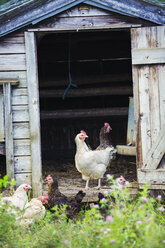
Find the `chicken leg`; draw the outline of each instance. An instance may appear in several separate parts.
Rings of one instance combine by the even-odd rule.
[[[85,190],[89,190],[89,178],[86,182]]]
[[[99,189],[101,188],[101,178],[99,178],[98,181],[98,186],[94,188]]]

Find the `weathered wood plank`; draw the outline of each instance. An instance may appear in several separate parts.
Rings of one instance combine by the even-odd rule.
[[[58,17],[67,17],[84,16],[92,16],[107,15],[111,15],[111,13],[109,11],[103,10],[99,8],[94,7],[89,5],[81,4],[81,5],[71,8],[66,11],[59,14],[58,13]]]
[[[19,82],[18,86],[16,87],[18,88],[27,87],[26,75],[26,71],[0,71],[0,79],[3,80],[5,79],[6,80],[14,78],[18,78]]]
[[[16,105],[20,105],[18,106],[23,105],[28,105],[28,95],[23,95],[19,94],[21,95],[16,95],[12,96],[12,106]]]
[[[31,152],[30,139],[21,139],[19,140],[14,140],[14,156],[30,156],[31,154]]]
[[[4,104],[5,110],[5,138],[6,156],[6,168],[9,179],[10,181],[13,177],[14,179],[14,157],[13,140],[13,135],[12,118],[11,101],[11,87],[10,83],[5,83],[3,86],[4,99],[5,105]]]
[[[152,146],[152,147],[147,155],[147,157],[142,168],[143,169],[156,169],[158,166],[162,158],[165,153],[165,125],[164,125],[161,130],[157,138]]]
[[[23,173],[32,172],[31,163],[31,156],[15,156],[14,159],[15,171],[16,175],[18,173]]]
[[[121,82],[127,82],[132,80],[131,75],[126,73],[127,74],[104,75],[99,76],[101,75],[94,76],[96,75],[86,77],[82,76],[77,78],[73,76],[72,80],[75,84],[80,85],[94,84],[101,83]],[[40,87],[44,87],[61,86],[67,86],[68,84],[68,80],[57,79],[55,80],[47,80],[41,79],[40,82]]]
[[[32,173],[28,172],[30,173],[23,173],[15,174],[16,186],[17,187],[21,185],[22,183],[27,182],[31,185],[32,177]]]
[[[118,145],[116,146],[117,152],[118,154],[132,156],[136,156],[136,147],[134,146]]]
[[[151,64],[158,64],[165,63],[165,48],[161,47],[162,48],[150,48],[132,49],[132,64],[134,65]]]
[[[82,97],[93,96],[98,95],[96,96],[109,95],[132,95],[132,87],[126,86],[127,87],[122,87],[106,87],[96,88],[78,89],[80,88],[71,89],[68,91],[66,97]],[[47,98],[52,97],[56,97],[61,98],[63,95],[65,90],[40,90],[40,97]]]
[[[88,117],[105,116],[123,116],[128,115],[128,108],[126,107],[123,107],[119,108],[110,108],[92,109],[86,109],[72,110],[48,111],[42,111],[41,114],[41,119],[51,119],[68,118],[84,118]]]
[[[134,117],[134,112],[133,97],[129,97],[129,106],[128,117],[127,132],[127,142],[125,143],[135,146],[135,139],[136,141],[135,132]]]
[[[25,53],[25,46],[22,42],[22,44],[18,43],[13,44],[15,43],[2,42],[4,43],[0,42],[0,54],[21,54]]]
[[[26,54],[17,54],[1,55],[0,53],[0,71],[11,71],[22,70],[26,70],[25,55]]]
[[[16,86],[19,84],[19,79],[18,78],[14,79],[8,79],[10,78],[6,79],[0,79],[0,85],[2,85],[6,83],[10,83],[13,87],[13,85]]]
[[[141,135],[141,139],[143,155],[143,165],[147,155],[147,154],[149,150],[151,147],[151,135],[150,116],[151,112],[150,111],[150,107],[149,102],[150,104],[149,87],[149,80],[148,82],[149,74],[149,68],[147,67],[142,67],[139,72],[139,91],[140,109],[140,117]]]
[[[1,88],[0,91],[0,142],[3,142],[5,138],[4,123],[4,109],[3,96],[3,92]]]
[[[137,67],[132,65],[132,70],[133,84],[133,88],[134,106],[134,111],[135,127],[136,145],[136,160],[137,168],[139,168],[141,166],[142,162],[142,152],[141,139],[140,122],[140,112],[139,95],[139,84],[138,77],[139,79],[138,69]],[[137,35],[138,29],[131,29],[131,47],[132,49],[138,47]]]
[[[13,123],[13,135],[14,139],[29,139],[30,137],[30,130],[29,123],[25,123],[19,122],[21,123]]]
[[[158,75],[159,89],[159,93],[160,109],[160,122],[161,128],[164,124],[165,126],[165,92],[165,85],[164,81],[165,77],[165,65],[159,65],[158,70]],[[165,27],[163,26],[157,30],[157,46],[161,47],[165,47]]]
[[[102,26],[103,27],[110,26],[112,27],[117,25],[118,27],[121,26],[121,27],[127,25],[127,27],[132,27],[132,26],[136,27],[137,26],[141,26],[141,24],[136,24],[132,22],[125,19],[125,20],[115,16],[114,15],[112,16],[102,15],[104,16],[99,15],[101,16],[81,16],[58,18],[60,17],[54,17],[51,21],[47,22],[46,21],[43,25],[41,24],[37,26],[37,27],[41,29],[44,28],[56,28],[81,27],[98,27]]]
[[[33,197],[35,197],[42,194],[42,182],[41,151],[40,130],[40,116],[39,101],[38,80],[37,56],[37,52],[36,39],[35,34],[32,32],[25,32],[26,57],[27,67],[27,80],[28,84],[29,104],[30,126],[31,151],[32,161],[32,181],[33,193]]]
[[[18,35],[12,36],[5,36],[5,38],[2,38],[0,41],[0,46],[4,44],[4,43],[8,44],[7,43],[12,45],[13,44],[21,44],[25,43],[25,40],[23,34],[21,35],[23,36],[16,36]]]
[[[12,106],[13,116],[13,122],[29,122],[29,112],[28,105],[19,106],[15,105],[17,106]]]
[[[161,169],[155,170],[144,170],[138,169],[137,172],[138,182],[139,180],[140,184],[144,184],[146,183],[153,185],[151,184],[165,185],[165,170]]]
[[[28,89],[26,88],[13,88],[12,93],[12,105],[28,105]]]
[[[31,32],[59,32],[57,33],[67,31],[72,31],[91,30],[95,29],[96,30],[102,30],[100,31],[106,30],[110,30],[123,29],[131,28],[135,27],[139,27],[142,25],[140,24],[112,24],[114,25],[110,25],[96,26],[94,27],[90,25],[88,26],[77,26],[73,27],[73,26],[66,27],[62,27],[56,28],[58,27],[46,28],[29,28],[28,31]]]
[[[165,75],[165,65],[161,65],[160,67],[159,65],[158,71],[159,89],[159,93],[160,109],[160,123],[161,129],[162,127],[165,123],[165,81],[164,83]]]
[[[154,144],[158,136],[160,129],[160,112],[159,95],[159,90],[158,73],[158,68],[157,64],[155,67],[153,64],[153,66],[149,68],[149,86],[150,104],[150,112],[151,118],[150,116],[151,128],[151,139],[152,145]]]
[[[5,155],[6,153],[5,147],[5,143],[3,142],[1,143],[0,141],[0,153],[1,155]]]

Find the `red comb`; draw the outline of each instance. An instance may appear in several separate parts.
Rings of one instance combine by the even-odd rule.
[[[119,176],[123,179],[126,179],[122,176]]]
[[[82,130],[81,129],[81,133],[85,135],[86,135],[86,132]]]
[[[110,126],[109,123],[104,123],[104,126]]]
[[[28,181],[25,181],[24,184],[30,185]]]
[[[47,179],[51,177],[51,175],[49,175],[45,178]]]

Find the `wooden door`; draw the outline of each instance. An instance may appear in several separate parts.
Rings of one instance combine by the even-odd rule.
[[[136,132],[137,162],[137,173],[139,186],[148,183],[153,189],[161,189],[165,188],[165,115],[165,26],[157,26],[155,27],[134,28],[131,30],[132,50],[132,64],[134,96],[135,122]]]

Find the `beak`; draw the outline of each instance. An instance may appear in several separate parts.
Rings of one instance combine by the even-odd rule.
[[[85,134],[85,138],[88,138],[87,134],[86,136]]]

